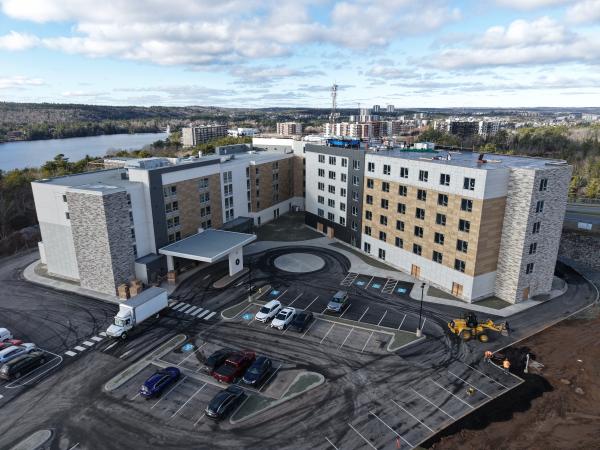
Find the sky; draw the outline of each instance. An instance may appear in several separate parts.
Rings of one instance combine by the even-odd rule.
[[[350,107],[394,104],[397,108],[456,107],[579,107],[600,106],[600,0],[278,0],[0,0],[0,101],[82,103],[115,105],[164,106],[209,105],[239,107],[296,106],[301,107],[330,107],[330,85],[338,83],[338,106]]]

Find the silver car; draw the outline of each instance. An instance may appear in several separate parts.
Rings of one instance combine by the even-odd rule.
[[[37,349],[36,345],[32,343],[25,343],[18,346],[11,346],[7,348],[0,351],[0,365],[12,360],[22,355],[30,353]]]
[[[326,309],[329,311],[338,313],[343,311],[348,305],[348,295],[346,291],[338,291],[332,298],[328,304]]]

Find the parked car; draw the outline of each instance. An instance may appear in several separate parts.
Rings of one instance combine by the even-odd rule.
[[[264,380],[267,375],[270,371],[272,367],[272,360],[265,356],[259,356],[249,368],[246,372],[242,380],[245,384],[252,385],[256,386],[261,384]]]
[[[286,307],[279,312],[271,322],[271,327],[281,330],[285,329],[289,324],[292,320],[296,313],[295,308],[291,307]]]
[[[206,373],[212,375],[215,369],[222,365],[228,357],[234,353],[234,350],[229,348],[222,348],[212,353],[206,360],[201,370]]]
[[[314,319],[313,313],[309,311],[299,311],[294,317],[290,323],[289,327],[299,332],[304,332],[308,326]]]
[[[271,300],[261,308],[255,317],[256,320],[265,323],[274,318],[281,309],[283,304],[277,300]]]
[[[240,403],[244,395],[243,389],[237,386],[230,386],[216,394],[214,398],[210,401],[205,410],[206,416],[207,417],[214,420],[219,420],[223,418],[232,411],[234,407]]]
[[[18,346],[24,343],[19,339],[15,339],[11,332],[5,328],[0,328],[0,350],[4,349],[11,346]]]
[[[148,399],[159,395],[169,386],[178,380],[181,374],[179,369],[176,367],[168,367],[158,371],[151,376],[144,382],[139,391],[141,396]]]
[[[36,345],[32,343],[26,343],[16,346],[11,346],[0,351],[0,364],[3,364],[22,355],[27,354],[37,349]]]
[[[240,352],[237,352],[229,356],[222,365],[215,370],[211,375],[218,381],[224,383],[232,383],[243,375],[247,369],[255,360],[255,353],[250,351],[244,351]]]
[[[19,356],[2,365],[0,368],[0,378],[6,380],[17,379],[26,374],[36,369],[45,364],[47,360],[47,356],[44,352],[38,351],[33,351],[33,352]]]
[[[348,304],[348,295],[346,291],[338,291],[332,298],[326,307],[327,311],[335,312],[337,313],[341,312],[347,308]]]
[[[5,349],[12,346],[19,346],[23,344],[23,341],[19,339],[11,339],[4,341],[0,342],[0,350]]]

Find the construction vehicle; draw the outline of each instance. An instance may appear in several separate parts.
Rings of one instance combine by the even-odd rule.
[[[479,322],[475,314],[473,313],[468,313],[461,319],[457,319],[451,320],[448,324],[449,329],[463,340],[468,341],[472,338],[477,338],[479,341],[484,343],[489,341],[490,335],[492,333],[499,333],[504,336],[508,335],[508,326],[506,322],[496,324],[490,319],[484,322]]]

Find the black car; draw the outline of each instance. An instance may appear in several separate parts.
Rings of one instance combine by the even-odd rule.
[[[291,322],[289,326],[290,328],[294,329],[299,332],[303,332],[312,321],[314,318],[312,312],[308,311],[299,311],[295,316]]]
[[[216,420],[222,419],[233,410],[234,407],[240,403],[244,395],[243,389],[237,386],[233,385],[221,391],[210,401],[205,410],[206,416],[211,419]]]
[[[0,378],[7,380],[16,379],[38,368],[47,362],[47,355],[40,351],[33,351],[33,352],[20,356],[2,365],[0,369]]]
[[[204,365],[201,370],[206,373],[211,374],[220,366],[224,363],[226,359],[234,353],[234,350],[229,348],[224,348],[216,351],[209,356],[204,363]]]
[[[248,369],[245,374],[242,381],[246,384],[255,386],[260,385],[270,371],[272,367],[272,360],[265,356],[259,356],[254,362]]]

